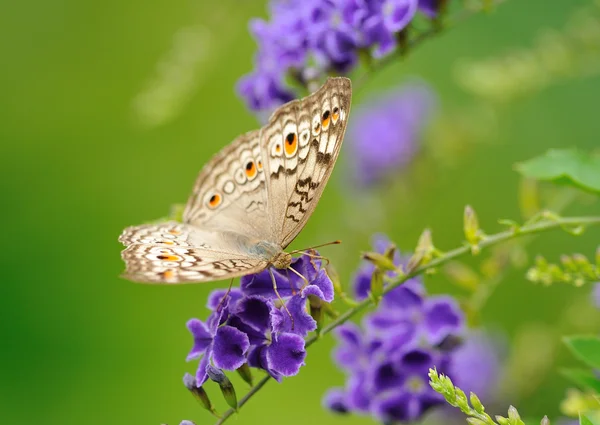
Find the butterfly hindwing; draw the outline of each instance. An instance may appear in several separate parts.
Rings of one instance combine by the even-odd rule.
[[[264,163],[272,240],[284,248],[297,236],[314,210],[335,164],[342,144],[351,102],[351,84],[349,79],[342,77],[329,79],[320,89],[308,97],[288,103],[274,112],[266,126],[262,129],[261,142],[263,155],[266,159]]]
[[[245,246],[246,239],[239,235],[232,233],[205,232],[190,226],[174,222],[160,223],[126,228],[119,240],[128,247],[122,252],[122,257],[126,264],[125,278],[139,282],[173,284],[222,280],[260,271],[268,265],[264,259],[240,251],[239,246]]]

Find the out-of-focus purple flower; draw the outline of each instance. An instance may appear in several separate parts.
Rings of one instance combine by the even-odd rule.
[[[476,394],[483,400],[488,400],[488,404],[494,396],[495,384],[498,383],[502,371],[501,344],[489,335],[481,331],[471,331],[464,339],[462,345],[456,349],[453,355],[453,360],[450,371],[447,373],[455,383],[468,394],[473,391]]]
[[[593,303],[596,307],[600,309],[600,283],[597,283],[593,285],[592,296]]]
[[[430,18],[435,18],[448,0],[418,0],[418,7],[420,11]]]
[[[359,52],[366,53],[378,58],[393,52],[397,45],[398,34],[406,29],[419,9],[429,16],[436,15],[439,9],[435,0],[270,0],[269,20],[255,19],[250,22],[250,30],[259,46],[254,71],[243,77],[238,84],[238,92],[252,110],[259,112],[270,111],[293,95],[283,81],[291,74],[303,82],[309,70],[312,77],[326,75],[332,72],[344,74],[352,70],[358,62]]]
[[[277,296],[268,270],[242,278],[241,289],[232,289],[229,293],[224,290],[216,290],[208,296],[207,307],[213,311],[205,322],[192,318],[187,325],[193,337],[194,343],[187,360],[200,359],[196,377],[197,386],[201,386],[208,378],[207,371],[209,367],[233,371],[247,363],[249,366],[264,369],[276,379],[297,374],[306,357],[304,337],[310,332],[316,329],[317,324],[307,310],[307,303],[310,297],[314,297],[322,302],[331,302],[334,296],[333,285],[320,263],[307,256],[303,256],[293,260],[291,267],[304,277],[287,270],[272,270],[281,299]]]
[[[384,424],[400,422],[412,422],[419,419],[434,406],[444,405],[444,399],[429,386],[428,369],[434,366],[443,371],[450,371],[458,345],[447,343],[448,339],[458,341],[464,332],[464,317],[455,300],[447,296],[428,296],[418,278],[410,281],[386,294],[375,311],[364,317],[362,327],[348,323],[337,328],[334,333],[339,343],[332,355],[336,363],[348,376],[345,387],[331,389],[323,400],[323,405],[335,412],[342,413],[351,412],[369,414]],[[366,281],[371,279],[364,264],[355,279],[359,294],[365,295]],[[375,249],[382,253],[389,244],[389,239],[379,235],[374,238]],[[394,259],[395,264],[400,264],[402,259],[399,255]]]
[[[423,131],[433,114],[436,101],[435,95],[430,87],[422,82],[414,82],[404,85],[380,97],[358,107],[349,126],[346,138],[350,151],[350,159],[349,168],[354,174],[354,180],[364,188],[376,184],[392,173],[400,170],[411,162],[419,148],[419,142]]]

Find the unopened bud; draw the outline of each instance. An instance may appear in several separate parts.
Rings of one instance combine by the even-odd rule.
[[[550,421],[547,416],[544,416],[541,421],[540,424],[541,425],[550,425]]]
[[[519,414],[517,410],[514,406],[511,405],[508,410],[508,417],[511,422],[515,422],[520,420],[521,419]]]
[[[475,418],[471,417],[466,419],[468,424],[473,425],[488,425],[483,421],[482,420]]]
[[[368,252],[363,254],[363,258],[369,261],[374,264],[378,268],[387,271],[395,271],[396,267],[391,259],[390,259],[385,255],[379,253],[373,252]]]
[[[470,394],[470,402],[475,411],[481,414],[483,414],[485,410],[485,409],[478,397],[472,391]]]
[[[501,416],[498,415],[495,417],[498,424],[501,425],[509,425],[510,423],[509,419],[505,418]]]
[[[370,295],[376,305],[377,305],[383,294],[384,284],[384,272],[377,267],[373,272],[371,280]]]
[[[253,385],[252,373],[250,368],[248,364],[246,363],[245,363],[236,370],[242,379],[251,386]]]
[[[235,390],[232,384],[223,371],[210,365],[206,367],[206,371],[210,379],[218,384],[220,388],[224,398],[228,405],[237,411],[237,398]]]
[[[465,237],[468,243],[472,245],[477,245],[480,240],[480,230],[477,216],[475,212],[471,206],[467,205],[464,211],[464,231]]]
[[[184,384],[194,397],[203,407],[217,417],[217,414],[206,392],[201,386],[197,386],[196,378],[188,373],[185,373],[183,380]]]

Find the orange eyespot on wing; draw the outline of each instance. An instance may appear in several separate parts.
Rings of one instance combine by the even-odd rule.
[[[176,255],[161,255],[157,256],[158,259],[164,261],[180,261],[181,259],[181,257]]]
[[[290,157],[294,155],[296,153],[298,146],[298,141],[297,134],[295,133],[290,133],[286,136],[285,143],[285,150],[286,156]]]
[[[329,110],[327,110],[323,113],[322,118],[322,126],[325,131],[328,128],[331,116]]]
[[[246,163],[245,168],[245,173],[249,180],[253,179],[257,175],[258,171],[257,167],[254,161],[252,160],[251,160]]]
[[[214,193],[208,200],[207,204],[209,208],[213,209],[218,207],[222,202],[222,196],[218,193]]]
[[[337,123],[337,122],[339,118],[339,109],[336,105],[333,110],[332,113],[332,119],[334,124]]]

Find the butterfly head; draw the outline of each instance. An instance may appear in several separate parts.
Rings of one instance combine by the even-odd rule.
[[[292,261],[292,257],[291,254],[283,251],[277,253],[270,261],[273,267],[277,268],[278,269],[286,269],[290,267]]]

